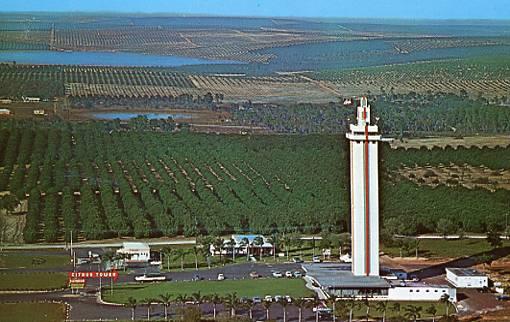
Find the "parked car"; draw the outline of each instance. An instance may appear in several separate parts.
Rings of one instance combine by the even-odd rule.
[[[319,256],[313,256],[312,261],[314,263],[321,263],[322,261],[321,257]]]
[[[275,295],[274,297],[274,301],[277,302],[278,302],[282,301],[283,297],[280,295]]]
[[[272,276],[276,278],[280,278],[284,276],[283,275],[282,272],[278,271],[274,271],[273,273],[272,271]]]
[[[293,276],[292,272],[290,271],[286,271],[285,273],[285,277],[290,278],[294,277]]]
[[[499,295],[495,298],[499,301],[506,301],[510,300],[510,296],[509,295],[501,294],[503,295]]]
[[[294,277],[296,278],[300,278],[304,275],[299,271],[295,271],[293,274]]]
[[[288,295],[286,295],[285,298],[288,303],[292,303],[292,298]]]
[[[293,257],[292,261],[295,263],[302,263],[304,262],[303,259],[302,259],[299,257]]]
[[[273,302],[273,300],[272,296],[268,295],[267,294],[264,298],[264,301],[267,302]]]
[[[225,280],[225,277],[223,273],[219,273],[217,277],[217,280],[220,281]]]
[[[251,271],[253,272],[250,272],[249,277],[255,279],[260,277],[262,276],[255,271]]]
[[[319,312],[319,314],[330,314],[332,313],[332,309],[327,307],[324,303],[322,303],[317,306],[318,307],[313,307],[312,311],[315,313],[315,312]]]
[[[144,274],[139,276],[135,276],[135,281],[142,282],[147,282],[164,281],[166,280],[166,276],[163,275],[158,273],[147,273],[149,274]]]
[[[253,304],[257,304],[262,302],[262,299],[259,297],[253,297],[252,300]]]

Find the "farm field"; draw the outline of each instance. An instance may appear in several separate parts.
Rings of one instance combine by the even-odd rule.
[[[323,71],[316,74],[319,79],[330,81],[336,89],[347,94],[356,94],[363,91],[369,91],[373,93],[382,93],[386,92],[403,93],[412,92],[425,93],[429,91],[434,92],[440,91],[458,93],[463,90],[475,96],[480,92],[487,96],[508,94],[510,83],[509,59],[504,56],[494,56],[489,57],[464,59],[452,59],[441,61],[433,61],[391,65],[339,71]]]
[[[449,146],[455,149],[459,147],[464,147],[468,148],[473,147],[477,147],[481,148],[486,147],[490,148],[501,147],[506,147],[510,145],[510,137],[506,135],[502,135],[498,136],[474,136],[452,137],[445,136],[439,137],[415,138],[408,138],[401,140],[394,140],[390,143],[392,148],[418,149],[425,146],[428,150],[435,148],[433,147],[445,148]]]
[[[180,99],[191,97],[195,99],[204,96],[208,93],[215,95],[221,95],[223,101],[242,101],[247,100],[267,102],[291,102],[300,101],[327,102],[336,100],[336,96],[329,92],[316,86],[311,82],[296,76],[251,77],[247,76],[211,76],[187,74],[159,68],[109,67],[40,66],[32,65],[5,65],[0,65],[0,84],[5,85],[0,88],[0,97],[11,97],[19,100],[23,96],[33,96],[49,99],[66,95],[72,98],[103,97],[126,98],[138,99],[161,98]]]
[[[459,185],[469,189],[477,188],[481,188],[493,191],[500,189],[510,190],[510,172],[507,170],[493,170],[486,167],[475,167],[467,165],[458,166],[453,165],[451,166],[440,166],[434,167],[430,166],[420,167],[404,167],[399,170],[398,174],[420,185],[436,186],[441,185]]]
[[[48,242],[68,240],[71,229],[80,240],[130,236],[141,237],[219,235],[250,231],[264,233],[297,231],[303,233],[316,233],[324,229],[340,232],[347,230],[348,188],[345,144],[342,136],[320,135],[299,136],[295,135],[264,136],[212,135],[189,133],[185,130],[175,133],[150,130],[147,120],[130,121],[127,128],[120,128],[116,121],[99,123],[35,122],[27,120],[3,122],[0,132],[0,160],[0,189],[9,191],[20,199],[28,199],[28,211],[22,237],[27,242]],[[483,164],[488,169],[504,174],[508,169],[508,148],[486,149],[436,149],[431,152],[421,149],[393,149],[386,144],[382,149],[381,207],[384,218],[413,217],[405,221],[411,234],[437,231],[437,218],[445,217],[466,231],[483,232],[487,223],[501,224],[500,220],[507,208],[508,190],[498,189],[494,192],[478,187],[469,190],[458,185],[419,186],[398,174],[404,167],[446,165],[479,167]],[[413,198],[414,204],[405,204],[406,198]],[[443,213],[433,209],[445,209]]]
[[[19,321],[20,322],[35,322],[58,321],[64,321],[66,318],[66,309],[64,304],[51,303],[20,302],[22,303],[0,303],[0,312],[3,312],[0,316],[0,321],[5,322]]]

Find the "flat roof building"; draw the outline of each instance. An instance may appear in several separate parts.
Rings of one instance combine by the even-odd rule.
[[[116,253],[128,255],[125,261],[127,264],[132,263],[144,263],[149,261],[150,257],[150,248],[148,244],[141,242],[124,242],[122,248],[116,251],[118,252]]]
[[[458,288],[481,288],[488,287],[488,276],[474,269],[470,268],[446,268],[446,280],[454,286]]]

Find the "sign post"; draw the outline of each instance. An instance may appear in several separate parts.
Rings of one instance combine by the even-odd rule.
[[[100,279],[100,283],[102,278],[111,278],[111,291],[113,294],[113,282],[117,280],[119,276],[118,272],[114,270],[114,271],[105,272],[99,271],[72,272],[68,272],[68,283],[73,293],[75,289],[83,289],[86,283],[86,279]]]

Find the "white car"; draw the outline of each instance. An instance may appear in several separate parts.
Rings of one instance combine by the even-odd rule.
[[[293,276],[292,272],[290,271],[286,271],[285,273],[285,277],[290,278],[294,277]]]
[[[224,274],[220,273],[219,273],[217,277],[217,280],[220,281],[225,280],[225,278]]]
[[[135,276],[135,281],[142,282],[146,282],[165,281],[167,277],[158,273],[150,273],[148,274],[141,275],[139,276]]]
[[[312,261],[314,263],[320,263],[322,262],[322,258],[321,260],[320,256],[313,256]]]
[[[276,278],[282,278],[283,276],[282,272],[278,271],[276,271],[272,273],[272,276]]]
[[[296,278],[300,278],[304,275],[299,271],[295,271],[293,274],[294,277]]]
[[[319,306],[315,307],[313,307],[312,311],[315,312],[319,311],[319,314],[330,314],[332,313],[332,309],[327,307],[326,305],[322,303],[323,304],[319,304]]]
[[[273,302],[273,299],[271,295],[267,295],[264,297],[264,301],[267,302]]]

